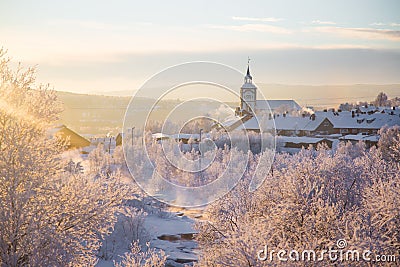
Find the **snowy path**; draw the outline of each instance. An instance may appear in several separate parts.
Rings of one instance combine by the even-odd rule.
[[[196,220],[201,219],[202,215],[202,209],[188,209],[168,207],[163,209],[157,205],[157,202],[151,201],[140,202],[130,203],[134,206],[145,203],[145,209],[148,213],[143,222],[142,226],[148,235],[151,247],[164,250],[167,257],[167,262],[166,267],[183,267],[185,264],[190,266],[194,262],[198,261],[198,253],[197,242],[193,240],[194,236],[197,232],[194,228],[194,224]],[[114,257],[107,260],[100,260],[96,267],[113,267],[113,259],[119,260],[117,256]],[[119,249],[116,255],[123,255],[123,253],[128,252],[128,249]],[[115,240],[123,239],[123,236],[117,236]]]

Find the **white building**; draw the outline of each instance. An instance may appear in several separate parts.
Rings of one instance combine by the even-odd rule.
[[[284,111],[301,110],[300,105],[293,100],[257,100],[257,87],[253,83],[253,79],[250,73],[250,68],[248,64],[246,75],[244,78],[244,82],[240,89],[240,93],[241,99],[239,108],[238,113],[252,114],[256,114],[256,115],[264,113],[268,114],[268,113],[280,110],[280,112]]]

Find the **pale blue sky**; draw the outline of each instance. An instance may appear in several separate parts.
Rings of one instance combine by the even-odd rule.
[[[400,83],[398,72],[400,67],[400,1],[379,0],[291,1],[92,1],[4,1],[0,1],[0,46],[7,48],[12,59],[29,64],[38,64],[39,81],[52,83],[56,89],[78,92],[106,91],[135,89],[151,75],[168,66],[194,60],[209,60],[227,64],[244,71],[248,55],[252,58],[252,69],[257,82],[268,83],[305,84]]]

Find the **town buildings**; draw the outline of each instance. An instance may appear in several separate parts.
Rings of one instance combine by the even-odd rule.
[[[284,144],[284,146],[295,147],[314,145],[324,142],[330,147],[334,140],[352,141],[354,142],[365,141],[369,147],[375,144],[379,141],[378,131],[383,127],[388,127],[400,125],[400,107],[377,107],[372,105],[359,107],[349,111],[336,110],[334,109],[319,111],[311,111],[308,109],[303,109],[293,100],[261,100],[257,99],[257,87],[253,82],[253,78],[250,72],[250,66],[248,65],[246,74],[244,78],[244,82],[240,90],[240,106],[236,108],[235,112],[236,116],[221,123],[218,127],[229,131],[238,130],[243,130],[255,132],[260,132],[260,124],[266,125],[268,129],[275,129],[277,135],[284,138],[279,138]]]

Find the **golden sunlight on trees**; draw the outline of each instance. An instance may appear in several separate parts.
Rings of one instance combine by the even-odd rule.
[[[126,192],[115,175],[98,175],[94,178],[82,173],[72,173],[64,170],[64,164],[60,159],[61,144],[56,140],[48,138],[46,130],[57,120],[61,109],[54,92],[48,85],[35,85],[35,70],[31,68],[24,69],[20,64],[16,70],[12,69],[4,50],[0,50],[0,201],[0,266],[92,266],[97,261],[96,254],[103,236],[111,230],[116,219],[115,215],[118,210]]]

